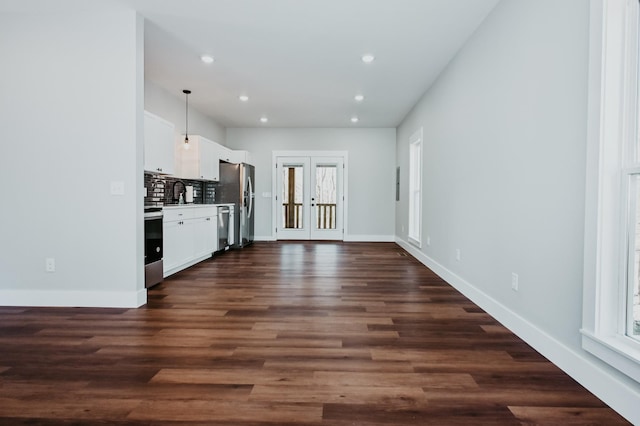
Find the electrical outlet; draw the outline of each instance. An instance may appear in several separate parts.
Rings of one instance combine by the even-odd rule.
[[[431,244],[430,236],[427,236],[426,243],[427,246],[430,246]]]
[[[519,278],[518,274],[512,272],[511,287],[513,291],[518,291],[519,289]]]
[[[405,229],[404,225],[401,225],[401,232],[404,233]]]
[[[53,258],[46,258],[45,261],[45,268],[46,272],[55,272],[55,259]]]
[[[456,261],[461,261],[461,249],[456,249],[455,255]]]

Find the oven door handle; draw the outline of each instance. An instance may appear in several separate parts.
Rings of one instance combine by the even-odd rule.
[[[144,220],[149,219],[162,218],[163,216],[163,212],[161,211],[157,212],[152,212],[144,213]]]

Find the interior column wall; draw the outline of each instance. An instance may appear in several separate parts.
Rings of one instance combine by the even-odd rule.
[[[0,56],[3,60],[0,88],[0,114],[2,118],[0,153],[0,172],[5,193],[0,222],[0,305],[136,306],[147,300],[144,288],[142,195],[143,21],[135,12],[126,10],[108,10],[95,12],[61,13],[18,13],[0,15]],[[45,272],[45,258],[55,259],[55,272]]]

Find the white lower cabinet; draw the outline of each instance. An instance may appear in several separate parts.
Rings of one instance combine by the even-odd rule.
[[[195,252],[197,256],[211,255],[217,248],[217,212],[214,210],[213,212],[195,219],[194,218],[195,241]]]
[[[215,207],[183,207],[164,209],[163,232],[163,249],[164,253],[163,264],[163,274],[166,277],[210,257],[214,253],[217,240],[217,212]]]

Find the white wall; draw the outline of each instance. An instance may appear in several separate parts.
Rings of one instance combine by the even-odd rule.
[[[348,198],[347,234],[344,239],[355,240],[392,240],[394,235],[395,159],[395,129],[335,129],[229,128],[227,132],[227,142],[231,148],[251,151],[256,168],[256,213],[255,232],[256,238],[269,239],[274,237],[272,222],[272,199],[261,196],[263,192],[272,192],[272,151],[302,150],[317,151],[348,151]]]
[[[410,135],[420,127],[424,127],[423,243],[429,235],[432,245],[412,252],[549,358],[622,413],[639,421],[640,387],[581,350],[582,288],[587,99],[589,2],[582,0],[511,0],[501,2],[398,128],[397,159],[402,171],[402,200],[397,204],[396,232],[401,244],[407,248],[408,142]],[[519,292],[511,290],[511,272],[519,274]],[[455,251],[460,248],[462,261],[455,261]]]
[[[144,87],[144,101],[146,110],[155,114],[174,124],[177,134],[183,135],[185,130],[185,96],[182,92],[173,94],[149,80],[145,80]],[[225,146],[226,138],[225,128],[209,117],[192,108],[190,101],[189,112],[189,134],[200,135]]]
[[[142,196],[143,22],[133,11],[111,11],[66,13],[0,14],[0,56],[3,62],[0,83],[0,178],[3,187],[0,232],[0,305],[137,306],[147,300],[144,288]],[[124,195],[110,195],[111,181],[124,183]],[[57,270],[53,273],[45,273],[45,257],[55,257]]]

